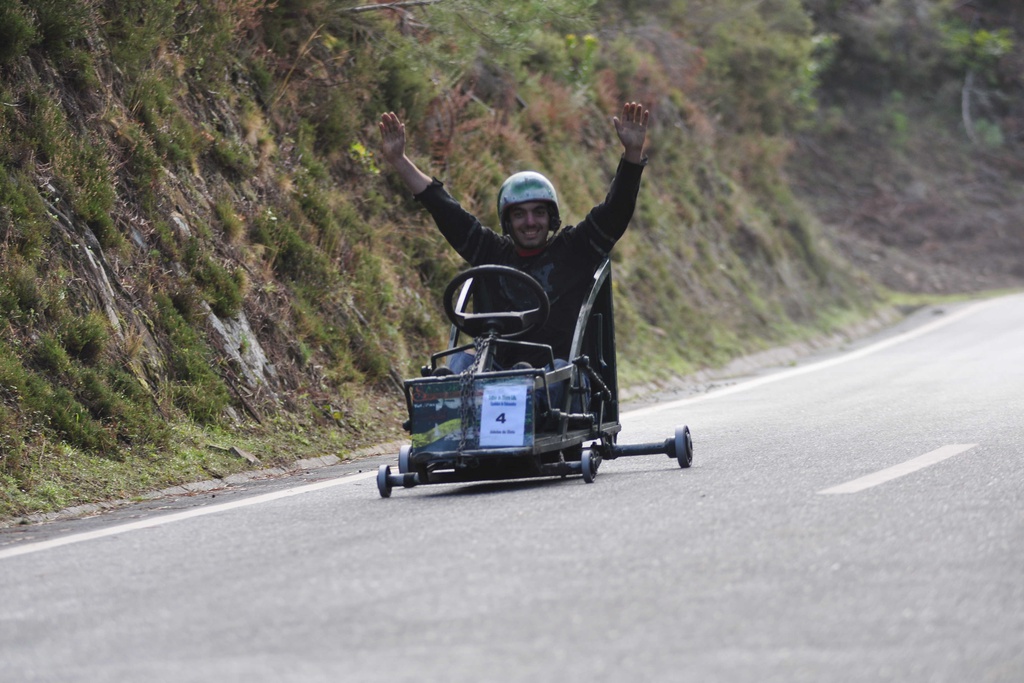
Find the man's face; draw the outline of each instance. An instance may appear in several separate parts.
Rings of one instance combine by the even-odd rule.
[[[547,241],[549,232],[550,220],[547,202],[525,202],[514,205],[507,209],[510,230],[517,245],[521,248],[529,249],[543,246]]]

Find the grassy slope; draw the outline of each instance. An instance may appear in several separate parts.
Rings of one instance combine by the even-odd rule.
[[[494,190],[507,173],[527,167],[542,169],[561,187],[567,220],[574,223],[603,195],[618,157],[610,116],[627,97],[652,106],[651,159],[633,226],[615,253],[619,340],[623,380],[638,384],[662,372],[683,373],[819,330],[873,305],[873,286],[830,252],[812,216],[794,199],[780,172],[790,143],[762,114],[723,123],[709,106],[730,82],[708,73],[718,58],[691,40],[677,14],[634,16],[628,28],[598,31],[595,51],[565,41],[565,28],[535,37],[519,62],[486,68],[467,60],[452,81],[424,68],[424,50],[443,50],[434,34],[389,13],[350,15],[313,3],[284,3],[273,13],[254,0],[205,3],[187,16],[170,1],[148,3],[37,2],[36,35],[2,65],[0,137],[3,250],[0,254],[0,434],[0,516],[124,496],[186,480],[226,474],[250,466],[221,449],[232,444],[256,453],[266,465],[329,452],[344,457],[363,445],[398,436],[402,408],[396,383],[442,343],[445,327],[437,301],[444,284],[461,266],[429,222],[374,160],[375,116],[388,108],[406,112],[418,161],[444,179],[466,206],[490,221]],[[808,26],[765,25],[768,53],[782,55],[806,37]],[[735,112],[767,94],[737,90],[732,81]],[[28,14],[17,0],[0,0],[0,8]],[[445,17],[427,11],[411,18],[438,23]]]

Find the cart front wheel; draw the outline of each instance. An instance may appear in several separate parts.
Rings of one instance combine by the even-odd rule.
[[[691,435],[688,426],[684,426],[676,429],[675,438],[675,451],[677,460],[681,468],[688,468],[692,465],[693,451],[693,447]]]
[[[583,479],[588,484],[593,483],[596,477],[599,463],[599,458],[595,457],[591,449],[584,449],[581,454],[581,468]]]
[[[377,485],[379,493],[382,498],[388,498],[391,496],[392,486],[389,480],[391,472],[390,471],[390,466],[386,465],[381,465],[378,470],[377,479]]]

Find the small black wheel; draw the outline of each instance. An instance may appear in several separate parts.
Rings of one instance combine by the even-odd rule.
[[[379,493],[382,498],[388,498],[391,496],[392,486],[389,480],[391,472],[389,465],[381,465],[378,470],[377,479],[377,484]]]
[[[675,438],[675,451],[677,460],[681,468],[688,468],[692,465],[693,451],[693,447],[691,435],[688,426],[684,426],[676,429]]]
[[[588,484],[593,483],[596,477],[599,464],[599,458],[595,457],[591,449],[583,449],[580,462],[583,479]]]

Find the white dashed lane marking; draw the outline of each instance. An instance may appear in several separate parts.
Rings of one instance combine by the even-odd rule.
[[[856,493],[917,471],[974,448],[978,444],[954,444],[944,446],[918,457],[900,464],[825,490],[819,491],[818,494],[839,494]]]

